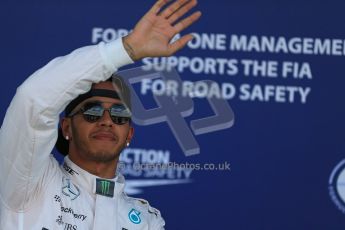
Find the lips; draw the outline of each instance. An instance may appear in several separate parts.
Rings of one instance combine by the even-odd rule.
[[[91,135],[91,137],[97,140],[110,141],[114,141],[116,140],[116,136],[113,133],[104,131],[98,131],[100,132],[96,132]]]

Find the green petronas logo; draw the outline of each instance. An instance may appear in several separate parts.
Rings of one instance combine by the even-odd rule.
[[[135,224],[140,224],[141,222],[140,214],[142,213],[134,209],[131,209],[129,213],[128,212],[128,216],[131,222]]]

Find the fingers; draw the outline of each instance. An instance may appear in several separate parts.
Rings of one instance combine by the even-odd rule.
[[[157,0],[157,1],[152,7],[149,11],[148,13],[151,13],[156,15],[160,11],[163,6],[167,4],[170,0]]]
[[[174,26],[175,32],[178,33],[182,31],[183,30],[188,27],[200,18],[201,14],[201,12],[199,11],[194,13],[193,14],[186,18],[181,21]]]
[[[165,18],[167,18],[171,16],[175,12],[184,6],[184,4],[188,2],[190,0],[178,0],[176,1],[165,9],[165,11],[164,9],[160,15],[161,16]]]
[[[184,15],[191,9],[197,5],[197,1],[195,0],[191,0],[193,1],[188,1],[184,6],[179,8],[179,9],[169,16],[168,20],[170,24],[173,24],[175,22]]]
[[[193,39],[193,35],[189,34],[187,35],[186,35],[182,37],[173,43],[169,45],[168,50],[168,55],[172,55],[173,54],[184,47],[187,43]]]

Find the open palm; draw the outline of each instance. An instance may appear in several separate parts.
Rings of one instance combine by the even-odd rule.
[[[135,61],[144,57],[161,56],[170,56],[185,46],[193,37],[191,34],[185,35],[170,45],[170,42],[173,37],[192,24],[201,16],[201,12],[196,12],[189,16],[179,21],[187,12],[197,4],[197,0],[178,0],[172,3],[164,9],[162,9],[167,3],[172,1],[166,0],[158,0],[154,5],[136,25],[132,33],[124,39],[126,49],[130,52],[131,56]]]

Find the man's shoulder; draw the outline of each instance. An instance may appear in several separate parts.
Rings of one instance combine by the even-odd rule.
[[[156,208],[152,207],[148,201],[142,198],[130,197],[123,193],[124,198],[126,203],[127,209],[129,211],[127,214],[132,223],[137,223],[137,224],[145,222],[148,224],[149,228],[154,230],[158,229],[160,230],[164,229],[165,222],[161,215],[160,211]]]
[[[153,215],[157,217],[160,217],[161,215],[160,211],[157,209],[151,206],[149,202],[146,200],[141,198],[131,197],[124,194],[126,200],[134,206],[138,211],[145,212],[151,215]]]

